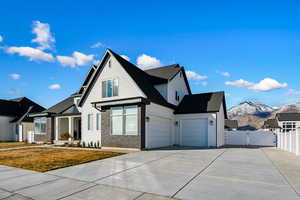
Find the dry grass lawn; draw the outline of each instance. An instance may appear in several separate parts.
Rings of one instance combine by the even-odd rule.
[[[34,146],[38,145],[36,144],[30,144],[23,142],[0,142],[0,149],[10,148],[19,147]]]
[[[89,150],[73,150],[69,149],[47,148],[25,148],[27,149],[10,150],[4,151],[0,151],[0,165],[3,165],[43,172],[64,167],[71,166],[91,161],[103,159],[116,156],[122,155],[124,153],[110,152],[97,151]]]

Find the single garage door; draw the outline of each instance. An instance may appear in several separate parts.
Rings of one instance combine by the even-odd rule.
[[[206,119],[187,119],[185,120],[181,120],[180,138],[181,140],[180,144],[183,146],[192,146],[207,147],[208,145],[208,120]]]
[[[151,116],[150,114],[150,119],[147,123],[146,137],[146,148],[153,148],[164,147],[172,145],[171,143],[172,137],[171,132],[172,128],[171,125],[171,120],[169,119],[156,116]]]

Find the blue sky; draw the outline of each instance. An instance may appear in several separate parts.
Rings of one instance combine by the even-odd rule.
[[[224,90],[227,94],[227,106],[230,107],[245,100],[253,100],[276,106],[300,100],[300,86],[299,81],[300,73],[300,1],[290,1],[175,1],[51,1],[47,3],[39,1],[23,1],[1,1],[0,16],[0,47],[0,99],[7,99],[23,96],[27,96],[44,106],[49,107],[78,90],[92,63],[97,61],[103,54],[105,48],[110,48],[118,53],[128,56],[131,62],[138,64],[142,68],[146,68],[150,65],[158,66],[179,63],[189,70],[190,84],[194,93]],[[91,48],[94,44],[98,48]]]

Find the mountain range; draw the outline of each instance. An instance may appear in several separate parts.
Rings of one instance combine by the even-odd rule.
[[[274,118],[276,114],[276,113],[283,112],[300,112],[300,102],[285,105],[281,107],[272,107],[262,103],[253,101],[245,101],[235,106],[234,106],[227,111],[229,119],[238,120],[240,128],[241,127],[249,126],[251,127],[255,127],[256,129],[260,129],[264,123],[264,121],[270,118]]]

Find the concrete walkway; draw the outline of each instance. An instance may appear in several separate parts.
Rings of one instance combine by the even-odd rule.
[[[261,200],[265,199],[280,200],[295,200],[300,199],[297,193],[298,179],[290,179],[289,176],[300,176],[299,171],[292,175],[285,172],[298,167],[300,157],[285,157],[290,160],[281,164],[281,155],[287,153],[271,149],[237,149],[187,150],[162,150],[130,153],[122,156],[107,159],[56,170],[46,173],[41,173],[9,167],[0,166],[0,199],[31,199],[46,200],[59,199],[78,200],[82,199],[89,200],[97,199],[106,200],[157,200],[175,199],[216,200]]]

